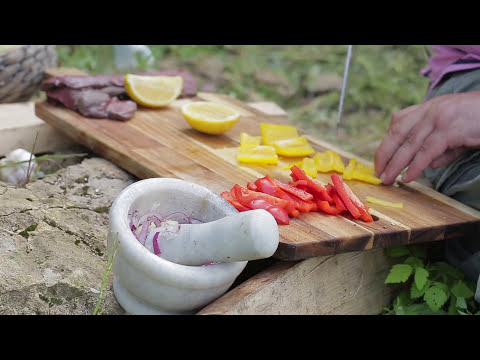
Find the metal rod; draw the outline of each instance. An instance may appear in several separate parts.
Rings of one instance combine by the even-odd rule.
[[[352,52],[353,45],[348,45],[348,50],[346,62],[344,72],[342,87],[340,101],[338,113],[337,126],[337,129],[341,123],[343,107],[344,100],[346,89],[348,74],[350,62],[351,62]]]

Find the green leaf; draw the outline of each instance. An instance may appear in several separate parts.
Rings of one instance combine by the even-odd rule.
[[[445,291],[441,288],[435,284],[429,288],[425,293],[424,297],[423,297],[428,306],[430,307],[432,311],[436,311],[440,309],[445,303],[447,300],[447,295]]]
[[[409,265],[413,267],[414,269],[419,267],[423,268],[424,266],[422,260],[416,257],[408,257],[404,262],[404,263]]]
[[[398,246],[396,247],[390,247],[385,249],[387,255],[395,258],[404,256],[409,255],[410,252],[409,251],[407,247],[408,246]]]
[[[456,300],[456,304],[455,304],[457,308],[466,309],[467,309],[467,304],[465,298],[461,297],[457,297]]]
[[[443,274],[447,275],[452,278],[461,280],[464,279],[465,275],[458,269],[444,262],[436,262],[430,266],[430,269],[439,273],[439,274]]]
[[[450,292],[449,289],[448,285],[445,285],[447,284],[441,282],[435,281],[433,285],[441,289],[447,294]]]
[[[451,291],[451,293],[457,297],[458,298],[463,298],[468,299],[474,296],[474,293],[463,281],[459,280],[452,286]]]
[[[397,264],[392,267],[385,281],[385,283],[402,283],[408,280],[408,279],[412,273],[413,269],[410,265],[406,264]]]
[[[424,287],[427,280],[429,276],[429,272],[422,267],[417,267],[415,271],[414,280],[414,282],[418,290],[420,290]]]
[[[456,302],[454,301],[450,301],[448,309],[448,315],[459,315],[459,313],[457,309]]]
[[[430,287],[431,283],[431,281],[427,279],[424,285],[421,289],[418,289],[415,283],[412,283],[410,291],[410,296],[412,299],[416,299],[421,297],[425,294],[426,290]]]

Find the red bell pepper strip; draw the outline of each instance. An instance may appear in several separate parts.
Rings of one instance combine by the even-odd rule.
[[[287,212],[283,208],[273,205],[270,204],[267,200],[258,198],[260,199],[255,199],[250,202],[250,205],[252,209],[263,209],[267,211],[276,219],[277,223],[285,225],[289,225],[289,216]]]
[[[322,201],[317,201],[318,208],[323,211],[331,215],[338,215],[345,210],[341,209],[340,209],[334,206],[332,206],[326,201],[320,200]]]
[[[290,212],[289,215],[293,217],[298,217],[300,215],[300,211],[295,208],[295,209]]]
[[[230,194],[234,193],[233,197],[241,204],[251,209],[257,209],[261,208],[266,210],[271,213],[280,224],[289,224],[289,216],[287,212],[284,208],[289,205],[288,201],[264,193],[246,189],[237,184],[235,184],[230,191]]]
[[[326,190],[329,195],[331,196],[332,190],[334,190],[334,186],[332,184],[328,183],[325,187]]]
[[[235,184],[232,188],[230,192],[233,197],[240,203],[245,206],[249,207],[249,202],[256,199],[263,199],[267,201],[272,205],[284,208],[290,204],[286,200],[275,197],[261,192],[249,190],[237,184]]]
[[[305,201],[291,194],[291,198],[295,204],[295,208],[299,211],[303,213],[311,212],[312,211],[316,211],[318,207],[314,200]]]
[[[341,199],[335,189],[334,191],[332,191],[331,197],[332,197],[335,203],[335,206],[339,209],[343,210],[343,211],[347,210],[347,209],[344,203]]]
[[[289,184],[284,183],[276,179],[273,179],[274,183],[284,191],[290,193],[288,194],[294,195],[299,198],[305,201],[308,201],[313,199],[313,195],[295,186],[293,186]],[[307,184],[306,180],[305,182],[305,186]]]
[[[318,200],[323,200],[327,201],[331,204],[335,203],[327,192],[324,186],[319,182],[315,180],[306,174],[304,170],[295,165],[291,169],[291,176],[294,181],[302,180],[306,180],[309,191],[307,192],[313,193],[314,197]]]
[[[364,222],[372,222],[373,220],[372,216],[369,214],[368,210],[365,206],[356,196],[353,192],[338,174],[332,174],[331,177],[334,184],[336,190],[341,199],[344,203],[347,208],[355,219],[361,218]]]
[[[272,179],[267,175],[265,177],[257,179],[254,183],[257,188],[257,191],[274,196],[275,197],[286,200],[289,204],[283,208],[290,214],[295,208],[295,204],[289,195],[283,191],[280,187],[278,187]]]
[[[231,204],[240,212],[251,210],[251,209],[241,204],[231,196],[230,192],[226,191],[225,191],[219,194]]]
[[[335,188],[332,184],[331,185],[330,183],[326,185],[326,189],[327,191],[334,201],[336,207],[343,210],[347,210],[346,206],[345,205],[339,196]]]
[[[342,177],[337,174],[332,174],[331,177],[332,180],[336,191],[343,202],[345,206],[354,218],[354,219],[358,219],[361,215],[360,211],[358,209],[354,204],[348,195],[346,190],[345,188],[346,184],[344,183]]]
[[[254,191],[258,191],[257,187],[254,182],[248,182],[247,185],[247,189]]]

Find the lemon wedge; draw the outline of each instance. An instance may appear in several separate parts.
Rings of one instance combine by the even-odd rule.
[[[224,133],[232,128],[238,122],[240,115],[237,111],[225,105],[211,102],[200,101],[184,104],[181,109],[182,114],[190,125],[195,129],[201,132],[215,135]]]
[[[162,107],[168,105],[177,99],[183,91],[183,78],[180,76],[145,76],[130,74],[126,74],[124,80],[124,84],[127,94],[136,102],[141,105],[149,107]]]

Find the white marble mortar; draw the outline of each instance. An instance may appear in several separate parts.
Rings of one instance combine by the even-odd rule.
[[[160,206],[162,213],[182,212],[205,223],[216,221],[230,215],[239,214],[235,208],[219,195],[200,185],[178,179],[168,178],[152,178],[133,183],[122,191],[113,202],[109,213],[110,217],[109,231],[107,237],[109,254],[114,250],[114,243],[118,238],[119,246],[113,263],[114,283],[114,293],[121,306],[130,314],[190,314],[213,301],[226,292],[237,277],[244,269],[248,261],[224,262],[208,266],[195,266],[183,265],[163,259],[150,251],[137,240],[130,230],[128,214],[135,210],[142,214],[152,211]],[[262,249],[264,258],[271,255],[278,244],[278,230],[276,223],[269,239],[275,239],[276,230],[276,246],[270,245],[269,250]]]

